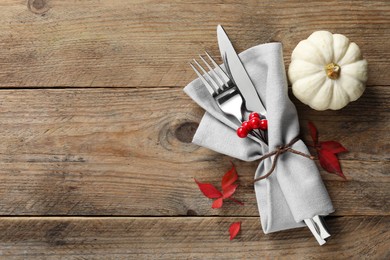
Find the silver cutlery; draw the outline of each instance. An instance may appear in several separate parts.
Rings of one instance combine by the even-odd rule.
[[[244,117],[246,109],[244,103],[243,99],[240,92],[229,76],[225,72],[206,51],[206,56],[213,65],[214,69],[211,66],[200,54],[199,56],[200,58],[210,71],[209,73],[204,69],[202,65],[198,63],[194,58],[193,61],[197,67],[195,67],[191,62],[190,65],[207,89],[216,102],[219,107],[225,114],[233,116],[237,121],[237,125],[239,125],[244,121]],[[249,133],[257,138],[264,141],[262,136],[254,130]]]
[[[226,69],[231,76],[235,84],[238,88],[244,99],[246,108],[252,112],[257,112],[266,118],[266,110],[257,92],[255,87],[250,78],[248,74],[226,33],[222,26],[218,24],[217,30],[218,42],[221,55]]]
[[[202,73],[200,73],[196,67],[191,63],[190,64],[193,69],[198,76],[206,87],[210,94],[215,100],[217,104],[224,113],[232,116],[236,118],[240,125],[243,120],[243,110],[244,110],[242,97],[235,85],[233,85],[230,79],[226,74],[208,53],[206,52],[208,58],[214,66],[216,71],[214,71],[205,59],[200,55],[199,56],[202,61],[209,69],[211,73],[207,73],[205,69],[193,58],[193,61]]]
[[[325,239],[330,237],[331,236],[326,227],[326,225],[322,217],[318,215],[317,215],[312,218],[303,220],[308,227],[312,233],[315,237],[317,241],[320,245],[322,245],[326,243],[326,241]]]

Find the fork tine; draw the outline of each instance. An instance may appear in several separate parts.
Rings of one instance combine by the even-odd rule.
[[[216,93],[218,93],[219,87],[217,82],[215,82],[215,81],[204,69],[194,58],[193,60],[198,67],[200,68],[204,75],[211,84],[210,84]]]
[[[200,58],[208,68],[209,69],[211,73],[218,82],[219,86],[218,87],[219,91],[222,91],[223,90],[223,86],[226,85],[222,80],[221,78],[214,70],[204,58],[200,55],[199,56]]]
[[[214,95],[215,93],[215,91],[214,90],[210,84],[203,76],[195,67],[191,62],[189,63],[192,68],[201,80],[203,84],[204,84],[211,95]]]
[[[215,69],[220,76],[220,77],[226,86],[228,86],[228,81],[229,83],[230,79],[223,69],[219,66],[216,62],[206,50],[205,52],[206,54],[209,59],[212,63],[214,65]]]

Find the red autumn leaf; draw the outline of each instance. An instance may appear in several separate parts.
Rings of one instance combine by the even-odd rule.
[[[346,179],[346,178],[343,173],[340,166],[339,161],[336,155],[333,153],[329,151],[324,149],[319,149],[318,152],[319,161],[322,167],[327,171],[331,173],[334,173],[343,178]]]
[[[201,192],[207,197],[211,199],[219,198],[223,196],[223,194],[216,188],[211,184],[209,183],[201,183],[194,179],[198,186]]]
[[[342,178],[346,179],[342,171],[337,155],[339,153],[345,152],[349,151],[338,142],[334,141],[329,141],[319,142],[317,129],[313,123],[309,121],[308,125],[310,133],[314,143],[314,147],[316,148],[320,164],[324,170],[328,171],[328,172],[336,174]]]
[[[235,222],[231,224],[229,228],[230,238],[230,240],[234,239],[239,232],[241,227],[241,222]]]
[[[225,194],[225,190],[238,179],[238,175],[235,168],[234,164],[232,162],[232,166],[231,170],[230,170],[224,174],[224,175],[221,182],[222,189],[224,192]]]
[[[308,122],[308,126],[310,133],[311,136],[315,146],[316,144],[317,146],[318,140],[318,133],[317,129],[313,123],[312,122]]]
[[[341,153],[344,152],[348,152],[348,150],[339,143],[335,141],[327,141],[323,142],[320,142],[320,145],[321,149],[326,150],[335,154]]]
[[[223,197],[224,199],[228,198],[232,196],[236,190],[236,189],[238,186],[237,184],[233,184],[229,186],[223,191]]]
[[[223,204],[223,198],[219,198],[217,199],[212,203],[212,207],[213,209],[217,208],[221,208]]]
[[[221,208],[223,204],[223,199],[229,199],[241,205],[245,205],[243,203],[231,197],[236,192],[238,185],[233,183],[238,179],[238,175],[236,171],[235,167],[232,162],[232,167],[229,171],[225,173],[221,181],[222,187],[222,192],[217,189],[216,187],[209,183],[201,183],[194,179],[202,193],[207,197],[211,199],[216,199],[212,204],[212,208]]]

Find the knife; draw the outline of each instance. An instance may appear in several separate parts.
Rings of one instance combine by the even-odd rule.
[[[226,33],[222,26],[218,24],[217,31],[218,43],[222,59],[223,59],[225,67],[227,71],[232,77],[232,79],[242,95],[245,101],[245,105],[248,111],[257,112],[264,116],[266,115],[266,110],[258,94],[257,93],[256,89],[240,59]]]

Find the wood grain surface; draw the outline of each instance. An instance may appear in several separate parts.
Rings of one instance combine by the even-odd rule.
[[[241,187],[236,195],[247,203],[243,210],[233,206],[219,211],[210,209],[210,201],[202,197],[192,178],[218,183],[223,173],[229,169],[231,158],[204,149],[190,143],[198,122],[203,112],[178,89],[38,89],[34,90],[0,90],[0,121],[2,125],[0,149],[1,170],[0,181],[0,213],[6,215],[100,215],[104,214],[133,215],[176,215],[197,214],[202,215],[219,214],[258,215],[252,181],[257,162],[249,163],[233,160],[241,177]],[[312,112],[306,107],[299,107],[302,115],[302,126],[305,139],[310,140],[306,133],[307,118],[313,120],[320,130],[320,137],[324,140],[338,140],[352,151],[341,156],[343,169],[349,181],[343,181],[336,176],[322,172],[336,209],[336,215],[386,215],[390,213],[390,209],[386,202],[390,195],[388,172],[390,167],[388,154],[384,154],[382,150],[389,150],[388,119],[386,115],[390,106],[388,88],[376,87],[367,91],[384,93],[378,98],[368,94],[344,110],[335,112]],[[360,111],[362,105],[372,104],[366,113]],[[359,140],[363,131],[367,140]],[[339,129],[336,133],[329,126]],[[379,139],[384,141],[373,146]],[[324,115],[325,121],[317,117]],[[370,113],[376,115],[372,119]]]
[[[274,258],[300,259],[390,259],[390,134],[390,47],[390,3],[386,1],[251,1],[229,1],[85,0],[1,0],[0,8],[0,259],[251,259]],[[345,35],[358,44],[369,64],[368,88],[359,100],[338,111],[314,111],[291,96],[299,115],[303,140],[310,140],[306,125],[310,120],[318,127],[321,139],[340,141],[351,152],[339,155],[346,180],[320,170],[336,210],[327,220],[333,237],[321,248],[307,229],[298,229],[266,235],[262,233],[253,187],[251,183],[258,162],[241,162],[190,143],[204,112],[183,93],[182,88],[196,77],[187,62],[206,49],[217,56],[216,24],[223,24],[238,51],[263,43],[278,41],[283,43],[285,64],[287,69],[293,48],[317,29]],[[230,168],[230,160],[236,165],[240,178],[236,198],[246,203],[243,207],[229,202],[220,210],[211,210],[211,201],[200,194],[193,178],[218,184],[223,173]],[[234,221],[242,221],[242,229],[235,241],[228,241],[228,227]]]
[[[101,1],[97,0],[27,0],[27,6],[23,0],[2,0],[0,6],[0,39],[0,87],[55,87],[60,86],[71,87],[128,87],[183,86],[194,78],[194,74],[188,67],[188,61],[206,49],[217,55],[216,27],[218,23],[223,24],[239,51],[261,43],[279,41],[283,43],[286,62],[288,64],[292,50],[300,40],[307,38],[314,30],[326,30],[346,35],[360,46],[365,57],[369,63],[369,85],[387,85],[390,79],[388,61],[390,56],[389,41],[390,6],[388,1],[312,1],[308,4],[301,1],[260,1],[254,0],[242,2],[237,0],[221,1],[196,0],[198,1],[118,0]]]
[[[129,217],[119,218],[108,217],[88,218],[60,218],[56,217],[48,218],[25,217],[17,218],[1,218],[0,225],[0,250],[3,257],[11,258],[23,258],[28,251],[30,256],[41,259],[56,259],[60,258],[83,259],[232,259],[260,259],[264,258],[305,259],[351,259],[361,256],[367,259],[388,259],[390,255],[388,249],[390,217],[350,217],[328,218],[327,222],[331,225],[332,237],[325,246],[319,247],[308,229],[303,228],[264,235],[261,230],[258,217],[224,217],[218,218],[212,217],[202,218],[198,217],[134,218]],[[242,221],[242,230],[236,240],[230,241],[227,230],[232,221]]]

